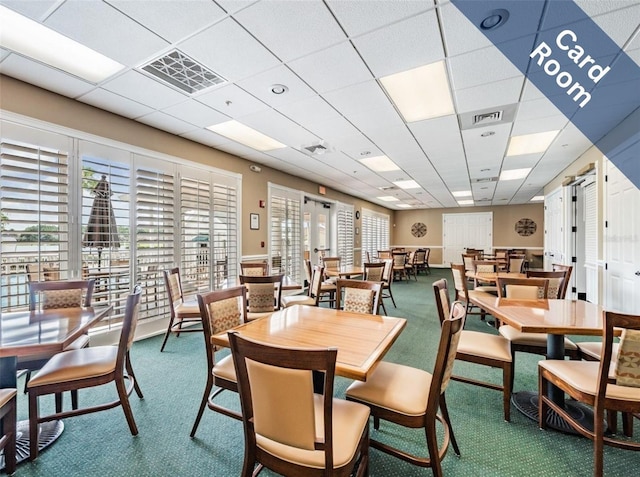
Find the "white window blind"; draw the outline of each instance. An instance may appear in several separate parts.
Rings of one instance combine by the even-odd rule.
[[[363,264],[366,260],[366,252],[368,251],[372,257],[377,255],[377,250],[389,250],[389,215],[382,214],[363,208],[362,211],[362,228],[361,232],[362,248],[362,258]]]
[[[0,214],[2,278],[0,291],[1,307],[4,312],[28,305],[28,290],[26,284],[28,280],[63,279],[69,278],[69,160],[67,150],[54,147],[66,145],[66,138],[52,136],[53,148],[51,142],[47,146],[6,139],[0,140]]]
[[[212,259],[214,288],[218,289],[228,285],[235,285],[238,274],[239,251],[238,240],[238,216],[239,210],[237,184],[231,185],[215,182],[213,189],[213,212],[214,216],[213,227],[213,255]]]
[[[341,263],[345,265],[354,265],[354,207],[346,204],[339,203],[337,206],[337,248],[338,256],[341,257]]]
[[[270,249],[272,264],[280,265],[280,273],[284,273],[297,283],[302,283],[301,269],[302,263],[301,219],[301,199],[298,193],[270,186],[270,225],[271,229],[270,238],[271,242]]]
[[[585,234],[585,264],[595,266],[598,260],[597,247],[597,238],[598,234],[597,223],[597,207],[596,186],[595,182],[593,182],[583,188],[584,196],[584,212]]]
[[[210,284],[210,253],[211,241],[210,236],[211,222],[210,218],[211,188],[206,172],[204,180],[181,176],[180,203],[181,237],[181,279],[184,293],[195,291],[203,292],[211,289]]]

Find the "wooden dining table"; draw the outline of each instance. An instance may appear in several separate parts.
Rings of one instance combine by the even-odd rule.
[[[352,265],[345,265],[340,267],[340,269],[325,269],[325,274],[330,277],[349,278],[353,276],[357,276],[364,275],[364,267],[360,266]]]
[[[524,333],[547,333],[547,359],[564,359],[565,334],[601,336],[603,331],[604,311],[602,306],[582,300],[558,299],[523,300],[503,298],[484,292],[470,290],[468,296],[470,301],[501,321]],[[559,388],[549,385],[549,396],[555,402],[567,408],[577,416],[582,416],[581,421],[586,425],[592,425],[593,415],[589,409],[576,403],[564,401],[564,394]],[[525,391],[514,393],[512,400],[517,409],[527,416],[537,421],[538,417],[538,393]],[[550,413],[547,420],[550,427],[565,432],[571,432],[573,428],[569,426],[554,413]]]
[[[406,325],[406,319],[402,318],[355,313],[320,307],[296,305],[278,311],[270,316],[249,322],[232,328],[243,337],[276,346],[298,348],[324,348],[333,347],[337,348],[336,374],[348,378],[365,381],[396,340]],[[212,343],[224,347],[229,347],[228,334],[225,332],[212,336]]]
[[[95,324],[113,312],[113,305],[108,306],[54,309],[28,311],[4,312],[0,314],[0,388],[15,388],[17,384],[17,357],[58,353],[91,328]],[[41,424],[39,449],[45,448],[57,439],[64,429],[63,421],[52,421]],[[25,420],[17,423],[17,459],[20,463],[29,456],[29,423]]]

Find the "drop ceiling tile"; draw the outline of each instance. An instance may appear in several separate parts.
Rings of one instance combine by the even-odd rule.
[[[286,66],[281,65],[277,67],[238,82],[236,84],[243,89],[272,107],[276,107],[301,100],[316,95],[312,89]],[[275,94],[272,90],[272,86],[277,84],[287,86],[288,90],[282,94]]]
[[[6,57],[11,54],[11,52],[3,48],[0,48],[0,62]]]
[[[311,124],[305,122],[299,123],[304,127],[318,137],[328,142],[335,147],[338,144],[343,145],[342,139],[346,137],[353,137],[361,134],[353,125],[341,116],[336,117],[319,123]]]
[[[444,36],[444,42],[449,56],[455,56],[479,49],[490,47],[493,45],[489,39],[476,28],[464,14],[452,3],[449,3],[439,7],[442,20]]]
[[[412,123],[409,126],[417,140],[434,166],[440,173],[445,182],[450,177],[454,177],[461,174],[467,175],[467,168],[463,146],[456,116],[452,116],[454,115]]]
[[[232,14],[245,8],[260,0],[215,0],[215,4],[216,3],[228,13]]]
[[[401,2],[386,0],[371,2],[359,2],[339,0],[328,0],[328,4],[341,25],[350,37],[360,35],[364,33],[413,16],[426,10],[435,8],[432,3],[421,0],[406,0]]]
[[[568,120],[564,115],[557,115],[538,119],[526,120],[521,120],[517,119],[513,125],[512,136],[523,135],[556,130],[560,130],[567,124]]]
[[[290,147],[297,147],[306,145],[310,145],[320,139],[311,133],[290,120],[276,111],[270,109],[242,117],[241,122],[246,125],[255,129]]]
[[[507,104],[514,104],[518,102],[522,91],[525,79],[523,75],[498,81],[488,83],[473,87],[453,90],[456,106],[456,111],[460,114],[474,111],[483,110]]]
[[[503,55],[501,51],[494,47],[490,47],[453,57],[449,59],[450,71],[453,73],[449,80],[452,81],[454,90],[473,87],[502,80],[521,76],[520,71]],[[535,37],[531,36],[531,44]]]
[[[402,119],[395,109],[388,103],[385,107],[381,108],[364,111],[360,114],[348,115],[347,118],[357,128],[369,137],[385,134],[389,129],[397,130],[405,127]]]
[[[542,118],[561,115],[561,111],[547,98],[540,98],[540,99],[529,101],[525,101],[520,104],[516,117],[517,120],[529,120]]]
[[[301,124],[310,125],[334,119],[341,115],[319,95],[315,95],[310,97],[290,103],[279,105],[276,109],[289,118]]]
[[[320,93],[334,90],[372,79],[372,76],[350,42],[345,41],[288,63],[292,70],[302,77],[310,86]]]
[[[139,118],[138,117],[137,121],[171,133],[176,135],[180,135],[195,129],[194,125],[180,120],[174,117],[159,111],[155,111],[147,115]]]
[[[164,40],[108,4],[101,2],[77,1],[66,1],[45,20],[46,25],[71,38],[82,43],[99,52],[127,66],[137,66],[144,60],[153,56],[160,50],[170,45]]]
[[[110,4],[127,15],[157,34],[168,42],[174,43],[191,35],[195,32],[224,18],[226,14],[222,9],[210,0],[174,0],[168,1],[146,0],[105,0]]]
[[[378,78],[442,60],[445,56],[441,41],[439,27],[434,9],[420,15],[369,33],[352,41],[376,78]],[[406,45],[413,45],[407,49]],[[355,3],[366,3],[364,2],[351,2]],[[367,6],[373,4],[368,2]]]
[[[43,20],[48,12],[57,4],[59,3],[59,0],[33,0],[29,1],[21,0],[2,0],[0,3],[5,6],[27,17],[37,21]]]
[[[320,2],[296,2],[276,0],[254,4],[235,14],[234,18],[250,31],[271,51],[283,61],[289,61],[306,55],[343,41],[346,37],[324,3]]]
[[[227,18],[177,45],[180,50],[202,63],[229,81],[233,82],[248,77],[276,66],[280,64],[277,58],[231,18]]]
[[[379,109],[387,108],[392,105],[376,81],[367,81],[358,84],[324,94],[323,97],[340,112],[347,117],[360,115],[368,111]]]
[[[350,134],[345,136],[335,137],[332,141],[335,147],[354,159],[360,159],[366,157],[374,157],[382,153],[369,139],[359,132],[354,133],[356,134]],[[367,152],[370,154],[365,154]]]
[[[544,153],[536,153],[532,154],[526,154],[517,156],[513,156],[505,157],[503,162],[502,169],[505,170],[510,170],[524,168],[533,168],[540,160],[543,157]]]
[[[212,90],[196,96],[197,101],[209,106],[230,117],[237,118],[268,109],[268,105],[243,90],[235,85],[231,84],[215,88]]]
[[[95,88],[95,85],[56,69],[49,67],[16,54],[11,54],[0,63],[0,73],[4,74],[68,97],[75,98],[82,95]]]
[[[153,109],[129,99],[103,89],[96,89],[78,98],[78,100],[105,110],[110,111],[125,117],[133,119],[151,113]]]
[[[170,106],[184,101],[187,96],[146,76],[135,71],[128,71],[122,75],[110,80],[103,84],[103,88],[133,100],[154,109],[163,109]]]
[[[192,99],[169,107],[162,111],[167,114],[186,122],[203,128],[229,120],[230,118],[214,109]]]
[[[482,169],[493,168],[499,168],[506,151],[512,124],[510,123],[472,129],[462,131],[464,145],[471,178],[476,178],[486,176],[489,171],[482,171]],[[490,131],[495,133],[493,135],[483,137],[482,134]]]
[[[182,134],[182,136],[193,141],[207,145],[213,147],[217,147],[223,144],[229,143],[231,141],[227,138],[219,135],[209,130],[205,129],[198,129]]]

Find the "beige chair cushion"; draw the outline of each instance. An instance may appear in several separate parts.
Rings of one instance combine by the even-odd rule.
[[[339,399],[333,399],[333,434],[334,468],[339,468],[349,463],[354,457],[361,436],[364,429],[368,424],[369,414],[369,408],[360,404]],[[279,443],[260,435],[256,435],[257,445],[265,451],[282,459],[308,467],[320,469],[324,468],[324,451],[306,450],[289,446]],[[315,395],[314,400],[316,428],[316,435],[320,436],[324,435],[323,422],[323,403],[321,395]]]
[[[17,362],[18,369],[20,369],[20,365],[26,363],[31,363],[34,361],[44,360],[48,360],[52,355],[51,353],[43,353],[45,354],[30,355],[22,357],[18,357]],[[87,347],[89,344],[89,336],[84,334],[83,334],[64,349],[63,351],[68,351],[81,349]]]
[[[271,283],[261,284],[263,283],[251,283],[249,285],[250,297],[248,303],[248,310],[252,313],[257,313],[274,312],[274,285]]]
[[[627,329],[623,331],[617,354],[616,379],[618,384],[625,386],[630,386],[640,388],[640,330],[633,330]]]
[[[80,307],[82,303],[82,293],[83,289],[79,289],[56,290],[48,290],[42,293],[42,309],[48,309],[65,308]]]
[[[557,360],[541,360],[538,366],[547,370],[581,392],[595,396],[597,390],[598,376],[600,363],[595,361]],[[640,401],[640,388],[636,387],[608,384],[606,398],[633,401]]]
[[[54,355],[28,383],[28,388],[55,383],[82,379],[92,377],[107,375],[115,370],[118,346],[100,346],[98,347],[86,348],[78,350],[67,351]]]
[[[217,361],[216,362],[211,373],[215,376],[233,382],[237,382],[237,378],[233,358],[231,354]]]
[[[308,296],[300,295],[294,296],[288,296],[282,298],[282,303],[284,307],[287,307],[295,305],[308,305],[313,306],[316,304],[314,298]]]
[[[12,399],[17,393],[15,389],[11,388],[0,388],[0,407],[2,407]]]
[[[594,341],[592,342],[580,342],[576,343],[582,353],[596,360],[600,360],[602,356],[602,341]],[[618,359],[617,358],[619,347],[619,343],[613,343],[612,348],[612,362]]]
[[[387,409],[410,416],[419,416],[425,414],[432,377],[430,373],[416,368],[383,361],[376,367],[374,372],[365,382],[357,381],[351,384],[347,390],[346,395],[359,401]]]
[[[476,291],[484,292],[492,294],[497,296],[498,292],[496,286],[477,286],[473,288]]]
[[[510,346],[510,342],[501,336],[494,335],[487,333],[467,330],[463,330],[458,344],[457,353],[469,354],[506,362],[511,362],[512,358]]]
[[[345,288],[344,305],[343,307],[344,311],[356,313],[371,314],[373,311],[373,306],[375,293],[373,290],[352,288]]]
[[[242,314],[239,307],[240,303],[238,297],[232,297],[227,299],[218,301],[214,301],[209,304],[209,314],[211,321],[212,334],[217,334],[230,329],[240,324]]]
[[[504,325],[499,328],[499,333],[508,340],[516,344],[535,346],[546,348],[547,344],[547,333],[525,333],[520,331],[509,325]],[[574,342],[565,337],[564,344],[565,349],[577,350],[577,346]]]
[[[192,299],[177,303],[174,307],[175,313],[177,317],[195,317],[200,316],[200,311],[198,302]]]

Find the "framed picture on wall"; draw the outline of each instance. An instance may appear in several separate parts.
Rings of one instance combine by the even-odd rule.
[[[250,216],[250,229],[253,230],[259,230],[260,226],[259,214],[255,213],[251,213]]]

